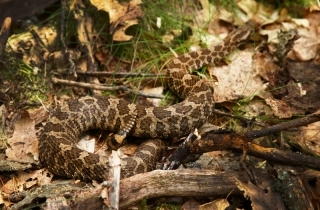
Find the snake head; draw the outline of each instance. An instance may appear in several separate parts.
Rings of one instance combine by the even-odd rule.
[[[249,25],[247,24],[243,26],[237,29],[236,29],[230,33],[226,39],[225,43],[231,43],[236,46],[238,46],[247,41],[250,37],[253,31],[253,28]]]

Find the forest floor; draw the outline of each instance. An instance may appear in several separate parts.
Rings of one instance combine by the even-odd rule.
[[[210,1],[206,0],[184,1],[144,1],[134,0],[125,2],[96,0],[86,1],[47,1],[29,0],[29,4],[22,5],[19,1],[0,1],[0,19],[2,26],[0,33],[0,187],[0,209],[79,209],[85,207],[89,209],[101,209],[104,205],[119,208],[134,209],[320,209],[320,160],[320,100],[318,74],[320,79],[320,3],[315,1],[287,1],[283,3],[248,0]],[[166,86],[166,75],[162,67],[175,56],[205,48],[211,49],[222,42],[232,31],[246,24],[251,24],[253,31],[250,39],[221,61],[204,67],[195,73],[214,89],[214,97],[216,104],[215,114],[209,117],[208,123],[198,129],[201,137],[190,145],[191,161],[184,163],[176,170],[157,170],[120,180],[120,193],[115,196],[121,201],[114,201],[109,187],[95,181],[85,182],[56,176],[41,165],[38,149],[39,138],[51,111],[68,101],[88,95],[98,95],[121,98],[133,103],[148,106],[169,106],[181,101]],[[102,131],[94,130],[86,134],[90,146],[96,149],[95,153],[105,153],[103,139],[109,135]],[[168,157],[186,138],[171,143],[165,152]],[[121,150],[124,155],[132,154],[137,147],[131,144]]]

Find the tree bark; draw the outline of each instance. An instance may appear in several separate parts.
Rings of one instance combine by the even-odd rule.
[[[121,180],[120,185],[120,200],[119,204],[122,209],[127,207],[143,199],[149,198],[173,196],[198,196],[225,197],[231,193],[242,194],[237,188],[236,179],[242,182],[247,183],[249,179],[247,175],[244,171],[226,172],[216,172],[209,170],[182,169],[180,170],[167,171],[157,170],[146,173],[140,174]],[[71,182],[62,181],[57,183],[44,186],[38,188],[27,196],[24,200],[12,206],[12,209],[23,209],[31,207],[35,205],[34,201],[38,201],[37,205],[41,205],[43,209],[49,209],[53,206],[57,207],[57,199],[51,199],[59,197],[63,202],[63,207],[70,209],[81,209],[85,206],[88,209],[102,209],[104,205],[100,195],[102,187],[94,187],[83,187],[83,184],[75,184]],[[264,171],[260,170],[256,170],[256,174],[259,180],[270,179],[270,176]],[[45,203],[39,203],[40,200]]]
[[[235,178],[246,183],[250,180],[244,171],[239,172],[215,172],[211,170],[206,170],[182,169],[184,170],[164,171],[158,170],[130,177],[121,181],[120,186],[120,207],[127,207],[138,201],[146,198],[170,196],[204,196],[225,197],[230,193],[233,192],[241,193],[236,188]],[[257,172],[257,177],[264,179],[270,176],[265,172]]]

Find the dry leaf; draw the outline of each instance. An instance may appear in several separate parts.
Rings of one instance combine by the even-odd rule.
[[[230,206],[230,205],[227,199],[219,199],[212,201],[208,203],[204,204],[200,206],[199,205],[199,210],[221,210],[228,209],[226,208]]]
[[[260,100],[252,100],[245,108],[245,115],[243,116],[250,118],[254,116],[256,117],[259,116],[263,116],[263,115],[267,116],[271,116],[273,115],[273,111],[271,109],[267,104]]]
[[[163,96],[163,88],[164,90],[163,86],[159,86],[161,87],[149,88],[145,88],[141,91],[144,93],[149,94],[159,95]],[[155,98],[147,98],[147,101],[151,102],[154,106],[158,107],[162,104],[160,104],[162,100],[163,99]]]
[[[43,50],[45,49],[49,51],[52,51],[56,43],[58,35],[57,31],[53,27],[49,27],[45,26],[40,28],[36,27],[31,30],[31,32],[27,32],[19,34],[13,35],[9,38],[6,47],[6,51],[14,56],[19,58],[22,57],[22,60],[27,64],[31,66],[40,66],[43,61]],[[33,37],[38,37],[37,39]]]
[[[316,57],[316,56],[319,52],[320,41],[319,38],[319,34],[316,30],[318,29],[311,30],[313,29],[310,27],[308,28],[298,28],[298,33],[300,37],[299,39],[295,41],[294,48],[293,46],[292,53],[294,54],[295,60],[303,61],[307,61],[312,59]],[[293,59],[292,54],[289,54],[289,57]]]
[[[310,9],[311,13],[313,11],[320,11],[320,5],[318,0],[318,5],[313,2],[310,2]]]
[[[139,5],[142,2],[139,0],[133,0],[129,2],[123,2],[119,3],[118,1],[112,0],[114,1],[109,0],[103,1],[105,0],[91,0],[91,3],[99,10],[103,10],[109,13],[110,21],[111,24],[110,29],[110,33],[113,34],[113,39],[116,41],[127,41],[131,39],[132,37],[125,34],[125,30],[129,27],[138,23],[138,17],[142,17],[143,13]]]
[[[210,68],[210,74],[217,78],[218,82],[214,83],[214,93],[215,101],[218,102],[230,101],[245,97],[249,97],[258,93],[264,89],[263,83],[260,77],[259,72],[255,72],[252,66],[253,61],[252,58],[253,52],[248,50],[244,51],[238,51],[236,54],[236,58],[230,64],[220,67]]]
[[[23,171],[18,171],[17,176],[14,177],[3,185],[2,190],[4,193],[9,194],[16,192],[21,192],[25,190],[29,189],[33,186],[37,185],[38,186],[45,185],[50,183],[53,176],[50,172],[45,169],[42,169],[34,171],[27,173]]]
[[[138,20],[136,19],[132,20],[127,20],[122,23],[122,27],[116,30],[113,35],[113,40],[118,41],[127,41],[131,40],[132,36],[126,35],[125,32],[127,28],[133,25],[134,25],[138,24]]]
[[[198,209],[200,204],[193,198],[189,198],[188,201],[187,201],[181,206],[181,210],[189,210]]]
[[[132,144],[126,144],[119,148],[118,151],[119,155],[121,158],[121,159],[129,156],[134,154],[134,153],[138,147],[138,145],[134,144],[130,143]]]
[[[36,125],[42,122],[48,118],[49,114],[49,112],[41,106],[41,107],[36,108],[31,110],[28,110],[28,112],[30,116],[31,119],[34,120]]]
[[[259,187],[256,186],[250,182],[247,184],[240,181],[235,178],[237,180],[236,183],[238,187],[241,191],[244,191],[245,196],[249,198],[250,198],[251,202],[252,209],[258,210],[273,209],[286,209],[284,206],[282,199],[280,194],[275,192],[270,188],[273,184],[269,181],[265,181],[260,184],[259,183]]]
[[[277,20],[279,16],[278,13],[278,11],[273,9],[273,8],[268,7],[267,4],[259,3],[253,0],[242,0],[237,2],[238,7],[242,10],[247,14],[247,18],[258,24],[258,25],[263,24],[267,24],[271,22],[273,22]]]
[[[237,159],[233,153],[227,150],[224,150],[220,151],[214,151],[202,154],[199,158],[195,163],[203,169],[210,169],[218,171],[227,171],[240,170],[239,160]]]
[[[26,163],[33,163],[37,164],[38,160],[38,140],[36,134],[35,128],[35,124],[34,120],[30,119],[29,115],[26,111],[21,114],[21,119],[18,120],[15,124],[15,129],[12,138],[8,139],[8,143],[10,146],[10,148],[6,149],[6,155],[8,160]]]
[[[99,10],[103,10],[109,13],[110,23],[112,24],[125,15],[127,10],[127,7],[121,4],[117,1],[109,0],[90,0],[91,4],[95,6]]]
[[[275,99],[271,98],[267,98],[266,100],[265,98],[266,103],[270,106],[273,111],[274,115],[280,118],[291,118],[292,116],[292,112],[290,108],[286,103],[285,101]]]
[[[320,122],[316,122],[306,126],[300,127],[299,128],[299,132],[298,130],[294,136],[293,134],[293,139],[290,139],[290,143],[291,142],[298,145],[304,150],[309,152],[312,154],[320,156]]]
[[[237,6],[247,14],[249,18],[251,18],[255,16],[258,12],[259,5],[256,1],[252,0],[241,0],[237,2]],[[262,12],[258,13],[261,14],[261,13]],[[262,8],[264,8],[263,6]]]

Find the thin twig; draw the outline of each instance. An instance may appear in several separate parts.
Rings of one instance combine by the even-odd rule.
[[[250,139],[258,138],[264,136],[265,136],[279,132],[285,130],[292,128],[298,127],[300,126],[304,126],[315,122],[320,121],[320,111],[318,111],[314,113],[301,118],[292,120],[287,122],[282,123],[259,130],[257,130],[251,131],[246,133],[245,136],[246,137]]]
[[[100,76],[116,78],[134,77],[145,77],[143,78],[150,77],[164,77],[167,75],[163,74],[159,74],[141,73],[135,73],[129,72],[131,73],[125,72],[90,72],[86,71],[86,72],[78,70],[75,72],[79,75],[92,76]],[[70,74],[66,71],[67,69],[66,70],[62,70],[61,74]]]
[[[137,95],[146,97],[151,98],[156,98],[163,99],[164,97],[164,96],[153,94],[148,93],[144,93],[140,91],[136,91],[131,89],[126,86],[112,86],[114,87],[100,85],[94,84],[90,84],[81,82],[77,82],[68,80],[59,79],[55,77],[52,77],[52,80],[54,84],[58,84],[72,86],[80,87],[85,88],[98,90],[113,91],[121,91],[130,92]]]

